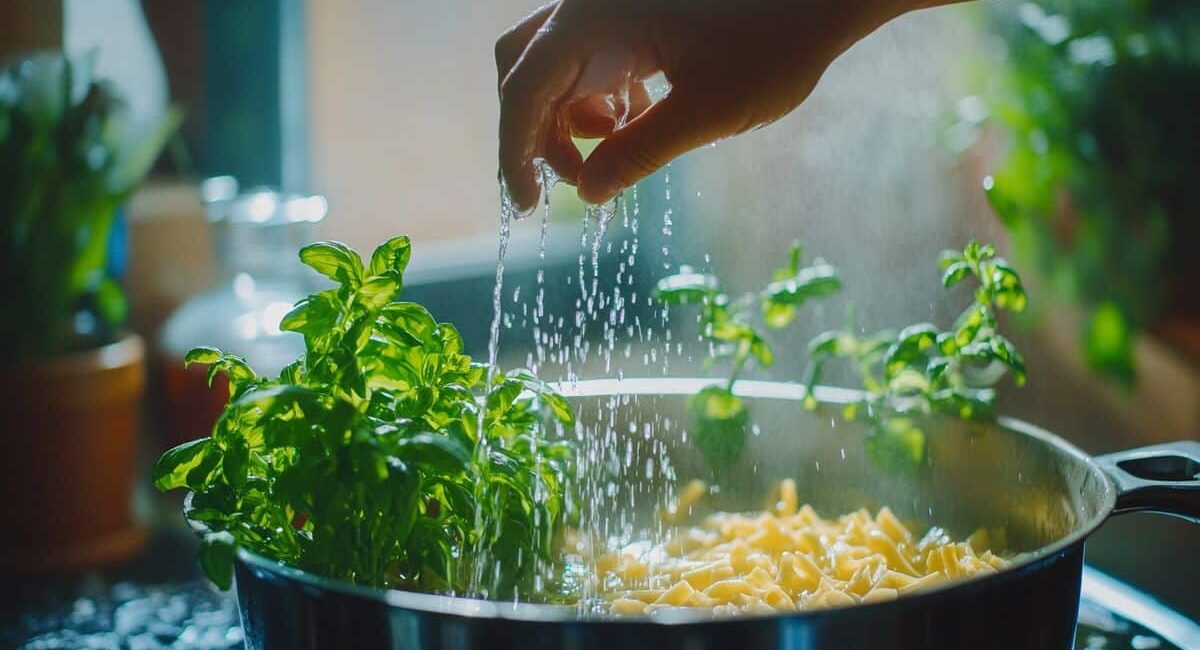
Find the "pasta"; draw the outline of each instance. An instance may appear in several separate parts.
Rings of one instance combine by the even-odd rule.
[[[600,591],[609,598],[611,613],[619,615],[651,614],[663,608],[711,608],[716,615],[797,611],[886,601],[950,581],[995,572],[1010,563],[990,550],[991,546],[1004,547],[1003,530],[979,530],[964,541],[954,542],[941,528],[933,528],[919,540],[886,506],[873,515],[864,509],[831,520],[822,518],[808,505],[800,506],[794,481],[786,480],[780,483],[779,497],[773,508],[757,513],[719,513],[708,516],[701,525],[682,528],[662,545],[633,545],[597,558],[595,575]],[[702,497],[706,486],[695,480],[683,489],[678,500],[662,514],[667,523],[679,523]]]

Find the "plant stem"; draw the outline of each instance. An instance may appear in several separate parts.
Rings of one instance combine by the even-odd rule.
[[[735,358],[733,369],[731,371],[729,380],[726,386],[726,390],[732,393],[733,387],[745,365],[749,355],[740,353]]]

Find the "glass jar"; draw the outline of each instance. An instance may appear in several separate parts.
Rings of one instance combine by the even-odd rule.
[[[313,225],[326,217],[327,203],[323,196],[284,194],[264,187],[239,192],[235,179],[226,176],[207,179],[202,186],[205,213],[212,232],[219,280],[216,288],[189,299],[168,318],[160,332],[159,341],[164,373],[166,442],[172,445],[208,435],[228,398],[228,386],[221,377],[208,387],[206,367],[183,368],[183,356],[191,349],[205,344],[245,358],[258,375],[273,376],[304,352],[303,337],[279,329],[280,322],[296,302],[308,294],[317,276],[298,261],[297,250],[312,240]]]

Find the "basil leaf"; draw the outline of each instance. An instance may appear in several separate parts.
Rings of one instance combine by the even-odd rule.
[[[210,445],[200,462],[187,472],[185,480],[186,487],[195,491],[200,491],[210,488],[213,480],[215,471],[221,463],[223,455],[217,447]],[[158,489],[173,489],[171,488],[159,487]]]
[[[1027,303],[1027,297],[1019,275],[1003,259],[997,259],[990,264],[991,277],[990,284],[992,299],[997,306],[1015,312],[1023,311]]]
[[[893,377],[903,369],[912,365],[925,358],[928,351],[935,346],[939,332],[937,328],[931,324],[925,323],[907,327],[900,332],[896,342],[889,347],[884,357],[885,373],[888,377]]]
[[[406,302],[398,302],[386,306],[380,315],[386,322],[418,343],[432,342],[439,326],[425,307],[416,303]]]
[[[776,304],[798,306],[810,299],[826,297],[835,293],[841,289],[841,283],[834,268],[826,264],[821,264],[802,269],[794,276],[784,280],[773,282],[767,286],[765,292],[769,299]]]
[[[285,384],[254,390],[232,403],[231,407],[238,409],[253,407],[260,409],[268,416],[274,415],[295,407],[315,412],[320,409],[319,399],[320,395],[317,391],[303,386],[289,385]]]
[[[235,537],[227,531],[207,533],[203,538],[199,556],[201,567],[212,582],[221,590],[227,590],[232,586],[234,557],[237,543]]]
[[[570,406],[566,399],[554,392],[542,392],[538,394],[539,402],[550,408],[551,412],[557,420],[565,426],[569,428],[574,426],[576,421],[574,410]]]
[[[400,275],[394,272],[390,272],[385,274],[372,277],[362,284],[356,294],[358,304],[373,312],[394,301],[400,295],[402,288],[402,281]]]
[[[739,458],[744,448],[748,433],[749,415],[742,400],[724,388],[717,386],[708,386],[690,398],[688,404],[697,424],[693,435],[696,447],[703,455],[711,467],[718,469],[726,468]]]
[[[364,272],[362,261],[358,254],[344,244],[337,242],[318,242],[301,248],[299,255],[302,262],[340,285],[349,287],[356,288],[362,283]]]
[[[972,268],[967,262],[955,262],[946,268],[942,276],[942,283],[944,287],[949,288],[954,286],[974,272]]]
[[[1020,386],[1026,382],[1024,358],[1019,354],[1011,341],[1001,335],[996,334],[990,341],[991,350],[995,359],[1002,361],[1013,371],[1015,383]]]
[[[853,339],[839,331],[829,331],[818,335],[811,340],[808,347],[809,354],[814,360],[823,358],[847,355],[853,351]]]
[[[689,267],[683,267],[680,273],[660,279],[654,290],[654,296],[657,300],[669,304],[697,304],[713,297],[719,290],[719,282],[715,276],[691,271]]]
[[[233,385],[234,393],[238,392],[251,382],[256,379],[256,375],[243,358],[235,355],[226,354],[215,348],[206,346],[193,348],[184,357],[185,368],[194,363],[208,364],[210,366],[207,372],[207,382],[210,387],[217,375],[223,372],[227,375]]]
[[[461,335],[455,327],[448,323],[438,323],[438,335],[442,345],[442,354],[449,356],[462,354],[464,347],[463,341]]]
[[[335,302],[333,291],[328,291],[311,295],[297,302],[293,309],[281,319],[280,330],[298,332],[307,336],[323,336],[336,326],[340,315],[340,310]]]
[[[554,391],[549,384],[539,379],[529,370],[521,368],[509,371],[507,377],[514,380],[520,381],[524,388],[536,394],[541,405],[549,408],[552,415],[565,426],[572,427],[575,423],[575,415],[573,410],[565,399]]]
[[[434,468],[441,472],[455,472],[464,471],[471,459],[470,451],[449,437],[425,432],[397,441],[397,456],[409,463]]]
[[[402,275],[406,269],[411,257],[411,243],[408,236],[397,236],[380,245],[373,253],[369,265],[369,272],[373,277],[391,272]]]
[[[223,354],[219,349],[208,346],[201,346],[190,349],[185,355],[184,360],[185,367],[194,363],[198,363],[207,365],[215,363],[222,358]]]
[[[179,445],[167,451],[155,462],[152,472],[152,480],[156,488],[160,490],[169,490],[184,487],[191,487],[186,480],[189,472],[200,464],[210,452],[211,439],[204,438]]]
[[[780,329],[786,326],[792,322],[797,312],[794,306],[787,304],[781,304],[769,298],[763,301],[763,314],[764,322],[770,327],[774,329]]]
[[[244,442],[235,439],[225,448],[222,458],[222,473],[228,484],[236,488],[240,487],[245,484],[248,476],[249,462],[249,449]]]

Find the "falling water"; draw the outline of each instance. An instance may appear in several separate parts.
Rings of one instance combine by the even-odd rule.
[[[533,345],[527,359],[527,365],[534,374],[539,373],[542,365],[546,363],[548,350],[551,342],[549,332],[543,330],[542,325],[545,314],[545,264],[548,228],[551,217],[550,185],[545,185],[544,200],[540,228],[538,253],[539,267],[536,273],[536,284],[535,303],[532,309],[532,329]]]
[[[670,243],[673,232],[673,207],[669,167],[664,172],[664,202],[662,234],[663,238],[662,255],[662,265],[665,272],[671,272],[673,265],[670,248]],[[671,347],[670,312],[667,304],[663,303],[659,312],[663,334],[663,351],[661,373],[663,377],[669,375],[670,369]]]
[[[488,386],[498,373],[500,331],[515,324],[529,328],[532,345],[526,357],[526,366],[545,380],[572,383],[588,377],[614,377],[620,382],[630,370],[642,376],[668,375],[671,340],[666,311],[636,282],[639,268],[649,263],[667,270],[672,266],[670,242],[674,227],[670,180],[666,180],[661,229],[661,256],[645,254],[642,238],[644,217],[635,187],[606,206],[587,206],[580,221],[578,267],[564,276],[547,274],[547,246],[551,217],[550,191],[558,179],[543,167],[543,196],[538,244],[538,265],[532,287],[514,286],[504,301],[504,266],[512,223],[518,217],[510,201],[502,201],[497,271],[493,293],[493,312],[488,349]],[[577,443],[576,483],[581,534],[593,543],[593,554],[583,562],[593,565],[596,551],[623,544],[646,530],[634,530],[650,499],[659,500],[672,495],[673,470],[667,452],[675,422],[660,414],[654,397],[617,395],[600,399],[599,409],[590,411],[573,432]],[[574,314],[547,313],[547,293],[552,290],[551,277],[565,283],[574,303]],[[471,584],[474,595],[508,598],[509,594],[488,594],[492,565],[479,548]],[[588,581],[582,581],[581,606],[586,608]],[[481,404],[479,425],[481,432],[485,415]],[[542,579],[535,579],[535,592],[545,584]],[[477,525],[483,525],[482,513],[477,513]],[[488,453],[485,445],[479,445],[481,455]]]
[[[502,202],[498,240],[498,256],[492,301],[493,316],[490,328],[488,348],[487,387],[490,387],[496,374],[499,348],[499,338],[503,312],[502,305],[502,297],[505,262],[511,231],[511,223],[514,217],[519,214],[508,195],[506,190],[503,191],[504,198]],[[483,414],[479,419],[482,426]]]
[[[520,218],[520,212],[513,203],[505,184],[501,182],[500,221],[498,239],[498,254],[492,302],[493,312],[489,335],[488,358],[484,388],[478,406],[477,429],[479,442],[476,447],[475,460],[481,466],[486,466],[490,453],[489,442],[485,430],[487,396],[493,383],[497,371],[499,348],[499,338],[503,313],[502,298],[505,262],[511,231],[511,224],[514,218]],[[483,582],[485,569],[492,564],[484,544],[484,535],[480,535],[473,553],[475,563],[471,568],[470,594],[486,597],[489,593]],[[483,507],[486,483],[480,480],[475,489],[476,507],[474,521],[474,529],[481,532],[484,528]]]
[[[566,376],[572,381],[587,373],[623,380],[626,370],[640,367],[638,375],[666,374],[668,336],[665,310],[659,311],[647,294],[639,296],[634,281],[640,254],[641,215],[636,188],[610,205],[585,210],[577,268],[573,281],[578,283],[575,318],[576,330]],[[593,576],[598,551],[625,545],[645,531],[636,529],[650,499],[660,499],[654,479],[666,478],[669,493],[673,474],[665,440],[674,423],[660,414],[653,397],[617,395],[600,399],[595,417],[582,423],[576,432],[582,533],[593,545],[591,556],[583,559]],[[668,192],[663,227],[663,262],[669,266],[669,239],[672,233],[670,196]],[[579,606],[587,612],[595,595],[589,582],[584,581]],[[654,312],[648,323],[635,309],[640,301]],[[635,345],[647,352],[639,360],[631,355]],[[611,259],[616,268],[605,268]]]
[[[559,180],[549,165],[541,164],[540,169],[544,200],[539,240],[539,268],[537,273],[538,291],[534,316],[536,324],[540,318],[540,312],[544,311],[544,265],[547,233],[551,210],[551,191]],[[535,557],[533,594],[535,598],[541,596],[545,589],[545,576],[552,571],[552,561],[549,566],[541,557]],[[534,446],[539,450],[535,458],[535,472],[539,477],[542,472],[544,459],[540,452],[540,447]],[[543,485],[540,481],[535,484],[534,500],[540,502],[547,498],[543,491]],[[536,530],[542,525],[540,509],[533,512],[533,523]],[[514,291],[514,302],[519,302],[519,286]],[[528,368],[535,373],[538,369],[537,365],[531,362]],[[534,431],[535,436],[544,435],[543,431],[539,428]],[[535,350],[537,349],[536,332],[535,334]]]

